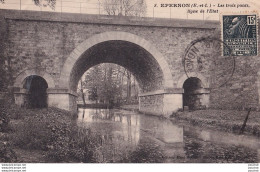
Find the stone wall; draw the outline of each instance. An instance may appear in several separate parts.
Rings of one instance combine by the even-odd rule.
[[[40,68],[50,75],[53,78],[56,88],[59,88],[59,82],[63,65],[71,52],[83,42],[94,35],[111,31],[125,32],[133,34],[148,41],[161,53],[167,62],[170,68],[173,81],[172,88],[182,88],[182,84],[178,81],[186,75],[183,66],[183,60],[186,48],[191,44],[191,42],[200,38],[209,36],[219,38],[221,34],[219,31],[220,25],[218,22],[204,21],[182,20],[154,19],[149,18],[138,21],[131,18],[119,18],[121,17],[112,18],[108,16],[85,15],[73,14],[60,14],[44,12],[41,13],[37,12],[24,11],[0,10],[0,16],[2,16],[1,22],[6,24],[0,25],[1,29],[1,33],[5,33],[6,37],[5,47],[2,52],[6,58],[9,58],[11,63],[11,69],[14,80],[21,73],[25,70],[30,70]],[[252,57],[235,57],[235,69],[233,75],[226,84],[210,90],[210,101],[209,106],[212,108],[219,108],[228,109],[246,107],[252,106],[255,107],[259,106],[259,77],[258,73],[260,66],[259,55]],[[156,105],[152,107],[155,111],[157,106],[162,106],[163,101],[158,101],[163,98],[157,95],[145,97],[140,97],[142,103],[144,98],[148,102],[152,101],[151,105]],[[204,88],[212,87],[211,78],[212,76],[208,73],[206,68],[198,73],[205,78],[204,84]],[[142,108],[151,109],[145,102]],[[206,54],[212,54],[211,50]],[[201,51],[206,49],[200,48]]]
[[[143,96],[139,97],[139,110],[142,112],[144,112],[148,114],[163,114],[163,106],[164,106],[163,104],[164,94],[160,94],[158,95],[153,95]]]
[[[56,83],[58,83],[61,69],[64,62],[70,53],[81,43],[85,40],[96,34],[111,31],[121,31],[131,33],[143,38],[154,45],[164,56],[171,69],[173,80],[177,83],[178,78],[184,74],[182,62],[182,57],[186,47],[187,47],[192,40],[205,36],[211,36],[214,32],[215,22],[211,26],[196,26],[202,22],[192,21],[181,26],[178,20],[172,20],[169,26],[165,24],[160,24],[159,20],[147,21],[147,25],[144,21],[132,25],[127,22],[116,24],[109,24],[110,20],[100,20],[96,19],[96,22],[92,23],[82,21],[76,18],[74,20],[68,19],[68,21],[58,21],[62,19],[55,20],[52,18],[48,21],[41,19],[41,16],[37,17],[34,12],[23,12],[26,14],[17,16],[16,12],[4,11],[8,28],[7,32],[8,36],[8,43],[7,54],[12,60],[12,67],[15,75],[17,75],[25,69],[30,68],[41,67],[46,69],[46,72],[52,75]]]

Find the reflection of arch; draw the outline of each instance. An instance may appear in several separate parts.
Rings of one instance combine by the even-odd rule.
[[[48,84],[48,88],[54,88],[55,86],[55,84],[53,78],[47,73],[46,72],[34,69],[29,69],[31,70],[26,70],[21,73],[17,76],[15,80],[14,87],[18,87],[22,88],[23,87],[23,83],[26,78],[27,77],[32,75],[36,75],[41,77],[46,80],[47,84]]]
[[[134,44],[141,47],[142,48],[148,52],[156,61],[159,65],[162,71],[163,75],[163,81],[162,85],[166,88],[172,88],[173,86],[173,81],[170,69],[162,54],[157,50],[154,46],[144,39],[130,33],[122,32],[103,32],[105,33],[98,34],[93,36],[86,40],[74,49],[73,51],[66,60],[62,70],[60,79],[59,86],[63,88],[68,88],[72,89],[74,87],[72,87],[70,82],[71,78],[71,74],[74,66],[81,56],[83,56],[85,52],[94,46],[101,43],[109,41],[123,41]]]
[[[202,83],[202,87],[205,88],[209,88],[209,83],[205,77],[203,75],[195,73],[189,73],[189,77],[189,78],[194,77],[199,78]],[[182,88],[184,83],[188,78],[188,77],[185,73],[184,75],[182,75],[179,79],[177,83],[177,88]]]

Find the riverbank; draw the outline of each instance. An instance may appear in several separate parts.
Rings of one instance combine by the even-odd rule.
[[[201,128],[207,128],[237,134],[251,135],[256,137],[260,137],[260,112],[255,111],[251,111],[249,114],[243,133],[240,133],[244,122],[246,117],[248,113],[248,111],[229,110],[215,110],[210,109],[206,110],[203,110],[179,112],[173,114],[170,118],[172,121],[185,122],[190,124],[194,126],[197,126]]]
[[[85,114],[78,114],[78,119],[80,119],[80,126],[77,120],[73,119],[73,115],[66,111],[54,108],[42,109],[26,109],[15,107],[8,105],[8,109],[4,108],[10,119],[7,129],[0,133],[0,162],[25,163],[54,163],[58,162],[67,163],[92,162],[97,163],[117,162],[132,163],[148,162],[152,163],[159,162],[257,162],[257,154],[255,149],[238,146],[232,144],[212,143],[208,141],[209,134],[200,131],[200,126],[198,131],[193,130],[194,127],[184,127],[183,138],[183,142],[181,147],[171,147],[166,149],[164,143],[154,137],[154,132],[146,132],[148,131],[165,132],[165,127],[171,129],[168,131],[175,131],[173,121],[180,123],[177,118],[171,119],[173,122],[164,119],[132,112],[105,109],[99,110],[97,114],[95,110],[87,110]],[[167,153],[177,150],[182,151],[186,154],[181,157],[173,157],[169,158]],[[93,126],[89,128],[83,128],[85,122],[90,124],[93,119]],[[214,139],[217,135],[213,132]],[[95,111],[94,115],[91,111]],[[124,127],[127,123],[128,127]],[[134,129],[138,126],[138,130]],[[115,133],[111,135],[115,131]]]
[[[25,109],[12,104],[9,100],[2,101],[1,99],[0,106],[0,162],[5,163],[20,163],[24,162],[29,163],[43,163],[72,162],[76,163],[83,162],[98,162],[100,157],[95,151],[98,146],[100,146],[100,138],[89,130],[85,128],[79,128],[76,123],[77,115],[64,110],[55,108],[33,109]]]
[[[1,116],[4,117],[7,122],[5,126],[1,128],[0,134],[0,150],[1,154],[0,158],[1,162],[32,162],[36,163],[43,162],[51,162],[68,161],[67,157],[62,154],[67,153],[62,149],[66,148],[59,144],[64,141],[65,142],[69,139],[70,135],[77,130],[73,128],[73,115],[69,112],[54,108],[36,109],[26,109],[17,107],[16,105],[8,104],[5,102],[1,104]]]
[[[246,117],[248,113],[248,111],[229,110],[219,110],[207,109],[207,110],[185,111],[172,114],[169,118],[171,121],[179,123],[187,123],[190,125],[197,126],[202,128],[206,128],[216,130],[237,134],[240,134],[240,132]],[[260,137],[260,112],[255,111],[251,111],[249,114],[247,122],[243,132],[243,134],[258,137]],[[121,109],[138,112],[139,108],[138,105],[125,105],[120,107]]]
[[[132,105],[124,105],[120,106],[120,109],[131,111],[138,112],[139,110],[139,105],[138,104],[134,104]]]

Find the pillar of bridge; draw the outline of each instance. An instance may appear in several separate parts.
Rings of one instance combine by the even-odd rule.
[[[77,97],[77,93],[74,92],[68,89],[58,88],[49,88],[51,89],[47,89],[48,99],[48,107],[55,107],[66,110],[73,112],[77,112],[77,101],[76,103]]]
[[[173,88],[171,89],[167,89],[144,93],[139,95],[139,111],[143,113],[157,115],[162,115],[167,117],[169,116],[183,107],[183,89],[181,88]]]
[[[29,93],[28,90],[21,88],[17,87],[13,87],[11,88],[14,94],[14,96],[15,104],[19,106],[20,107],[27,107],[28,105],[28,97]]]

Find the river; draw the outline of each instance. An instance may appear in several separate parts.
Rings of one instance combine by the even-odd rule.
[[[196,129],[191,126],[183,125],[161,117],[141,114],[135,112],[113,109],[79,109],[77,123],[80,128],[87,128],[100,137],[101,143],[98,149],[100,157],[98,162],[128,162],[135,163],[144,162],[157,163],[161,162],[180,163],[184,162],[215,163],[234,163],[238,162],[249,163],[253,163],[258,162],[257,151],[259,145],[256,138],[248,138],[251,144],[245,145],[240,136],[232,135],[224,135],[221,132]]]

